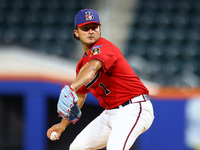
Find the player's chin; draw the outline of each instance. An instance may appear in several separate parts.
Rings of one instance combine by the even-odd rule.
[[[93,44],[97,41],[94,39],[89,39],[87,42],[87,44]]]

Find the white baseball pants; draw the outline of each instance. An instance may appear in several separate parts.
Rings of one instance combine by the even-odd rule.
[[[151,103],[148,99],[148,101],[130,104],[120,108],[117,108],[109,110],[105,110],[96,118],[88,125],[83,129],[75,139],[70,146],[70,150],[95,150],[100,149],[105,147],[109,150],[129,150],[134,143],[138,136],[147,130],[151,125],[153,121],[154,117],[153,108]]]

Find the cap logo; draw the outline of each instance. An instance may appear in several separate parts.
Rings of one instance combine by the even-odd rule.
[[[94,17],[92,12],[91,11],[87,11],[85,12],[86,16],[85,14],[86,20],[94,20]]]

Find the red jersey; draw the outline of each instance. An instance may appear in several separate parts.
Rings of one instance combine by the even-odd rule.
[[[77,91],[77,93],[81,94],[85,94],[89,92],[90,92],[99,100],[99,104],[104,108],[107,109],[111,109],[116,107],[131,99],[136,96],[143,94],[149,94],[148,90],[143,84],[134,72],[122,54],[119,48],[107,40],[101,37],[93,46],[90,50],[87,56],[86,52],[79,62],[76,69],[77,76],[79,72],[82,67],[89,61],[95,59],[102,61],[103,65],[103,66],[96,74],[92,80]]]

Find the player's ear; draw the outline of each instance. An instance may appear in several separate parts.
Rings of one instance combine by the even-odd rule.
[[[74,33],[77,38],[79,38],[79,34],[77,29],[76,30],[75,28]]]
[[[80,40],[78,31],[77,26],[74,30],[73,37],[78,40]]]

